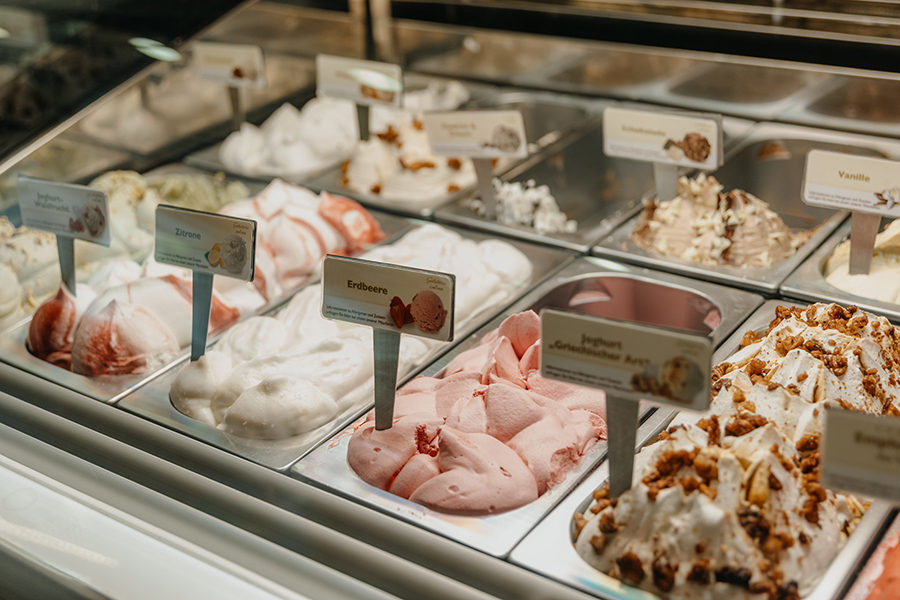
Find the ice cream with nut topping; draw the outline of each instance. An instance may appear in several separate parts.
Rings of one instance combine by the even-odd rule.
[[[646,203],[637,225],[631,235],[631,241],[649,252],[708,265],[720,265],[738,267],[767,267],[791,257],[809,238],[813,231],[796,232],[787,227],[779,215],[770,209],[766,203],[745,191],[736,189],[723,194],[723,186],[713,177],[702,174],[693,180],[682,176],[678,182],[678,195],[675,199],[661,201],[653,199]]]
[[[605,573],[668,599],[789,599],[806,597],[816,586],[868,506],[863,500],[823,488],[819,482],[819,444],[826,407],[837,406],[877,414],[900,414],[900,334],[886,319],[852,308],[817,303],[805,309],[780,308],[761,340],[753,331],[745,334],[741,349],[713,369],[712,404],[706,413],[682,413],[658,441],[644,448],[636,458],[633,488],[618,498],[609,498],[607,487],[599,489],[585,514],[576,514],[576,548],[584,560]]]

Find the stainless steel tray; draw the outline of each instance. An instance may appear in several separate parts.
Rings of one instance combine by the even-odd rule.
[[[236,170],[229,170],[222,162],[219,155],[224,140],[217,143],[187,155],[184,160],[187,164],[214,172],[225,172],[236,176],[264,181],[271,181],[276,176],[260,175],[248,175]],[[343,156],[328,165],[311,171],[301,177],[282,176],[285,181],[302,184],[313,181],[322,176],[334,172],[339,174],[339,170],[342,164],[349,156]],[[404,86],[410,90],[423,89],[432,81],[446,81],[445,78],[436,77],[412,73],[405,73],[404,78]],[[461,82],[467,87],[472,99],[477,99],[493,87],[484,84],[468,82]],[[330,191],[339,192],[349,196],[348,191],[338,189]],[[310,187],[318,191],[324,188],[310,184]]]
[[[829,284],[823,275],[825,263],[840,243],[849,238],[851,226],[849,219],[838,229],[785,280],[780,289],[783,296],[811,302],[835,302],[844,305],[855,305],[865,310],[885,316],[895,323],[900,323],[900,305],[878,301],[853,294],[836,288]]]
[[[588,55],[574,58],[561,64],[556,64],[515,77],[514,81],[519,84],[581,94],[598,95],[623,99],[646,100],[665,91],[669,82],[696,67],[698,63],[690,54],[671,51],[659,52],[636,46],[602,44],[592,44]]]
[[[27,350],[25,344],[30,323],[29,318],[23,322],[0,335],[0,361],[99,401],[112,404],[118,401],[141,386],[157,377],[188,357],[190,348],[184,349],[167,364],[154,372],[119,376],[92,378],[74,373],[53,365],[34,356]],[[381,244],[388,243],[413,226],[408,221],[388,214],[372,211],[372,215],[379,221],[386,235],[386,239]],[[295,293],[307,285],[317,280],[319,276],[311,276],[308,280],[283,297],[261,308],[255,314],[260,314],[273,310],[287,302]],[[208,345],[214,343],[226,330],[209,336]]]
[[[900,516],[898,516],[888,525],[886,531],[880,537],[881,540],[878,545],[860,566],[859,571],[855,576],[851,586],[842,600],[867,600],[872,590],[871,589],[875,582],[867,577],[865,581],[860,578],[868,566],[868,563],[875,558],[875,554],[880,554],[880,560],[884,560],[883,553],[887,551],[887,547],[881,547],[881,543],[900,533]]]
[[[560,208],[571,219],[578,220],[578,230],[573,233],[559,233],[539,234],[532,228],[520,225],[507,225],[479,216],[467,206],[472,196],[467,195],[437,210],[435,217],[437,221],[451,222],[515,237],[558,246],[581,252],[588,252],[591,246],[637,212],[641,206],[639,199],[653,187],[653,169],[650,163],[607,157],[603,152],[602,125],[598,123],[585,134],[560,144],[514,168],[501,177],[505,180],[523,182],[533,179],[540,185],[548,185]]]
[[[441,75],[486,81],[510,83],[517,76],[583,55],[584,50],[582,45],[562,39],[493,31],[482,31],[466,29],[456,35],[456,46],[445,53],[416,60],[409,66],[411,70]]]
[[[573,514],[587,510],[592,500],[592,494],[608,477],[608,463],[604,463],[593,473],[523,540],[512,552],[510,560],[514,563],[583,591],[611,600],[658,600],[658,596],[630,586],[593,568],[578,555],[573,544]],[[893,510],[886,502],[875,501],[831,564],[816,589],[803,600],[838,600],[872,544],[878,541],[877,536]],[[797,306],[789,302],[770,300],[757,309],[750,318],[719,347],[713,358],[716,363],[723,361],[740,348],[740,343],[745,330],[764,330],[773,318],[775,306]],[[676,415],[678,411],[660,410],[639,429],[638,448],[654,441]]]
[[[703,279],[725,283],[773,295],[790,273],[826,239],[844,220],[848,214],[805,205],[801,197],[802,181],[807,151],[815,148],[848,153],[892,157],[900,151],[900,144],[891,140],[785,125],[762,123],[754,127],[742,141],[726,153],[726,164],[713,174],[728,189],[741,188],[764,200],[781,216],[790,228],[805,228],[820,225],[818,231],[791,257],[770,267],[748,268],[703,265],[677,258],[653,254],[634,244],[629,238],[640,217],[638,213],[593,248],[594,254],[686,274]],[[778,158],[784,154],[765,155],[771,143],[789,152],[789,158]]]
[[[600,104],[581,102],[555,94],[506,89],[487,91],[472,100],[464,107],[521,110],[526,126],[529,148],[537,153],[523,160],[502,161],[493,169],[496,177],[524,163],[531,163],[545,151],[549,152],[554,140],[591,123],[596,117],[593,111],[599,111]],[[336,168],[317,177],[307,180],[306,185],[313,189],[323,189],[351,197],[364,204],[415,216],[430,218],[438,208],[469,196],[476,190],[476,184],[431,201],[410,206],[408,202],[394,200],[390,198],[351,191],[341,187],[341,168]],[[582,116],[582,123],[576,122]]]
[[[617,318],[628,318],[711,334],[715,343],[722,342],[763,300],[754,294],[639,268],[627,267],[594,258],[582,258],[573,262],[517,302],[422,372],[426,376],[436,376],[459,353],[477,345],[487,333],[497,328],[507,316],[529,309],[539,310],[544,307],[573,308],[571,300],[577,292],[588,290],[607,294],[607,300],[575,310]],[[506,556],[517,542],[590,471],[605,454],[606,442],[600,442],[590,449],[564,481],[530,504],[507,513],[483,517],[454,516],[434,511],[364,483],[347,464],[346,455],[349,440],[356,422],[312,452],[291,469],[292,475],[315,483],[494,556]],[[703,321],[714,311],[721,317],[720,325],[713,329]],[[644,417],[653,410],[644,406]]]
[[[285,470],[319,443],[357,418],[361,410],[367,410],[373,403],[374,388],[363,390],[357,400],[334,421],[310,432],[282,440],[256,440],[227,433],[185,416],[173,407],[169,399],[169,390],[178,370],[173,369],[149,385],[125,397],[119,402],[118,406],[259,464],[277,470]],[[572,253],[513,241],[509,242],[526,254],[532,262],[533,268],[532,280],[508,300],[459,329],[457,339],[463,339],[499,310],[573,258]],[[448,350],[452,345],[440,345],[423,357],[408,373],[401,373],[398,383],[403,383],[414,376],[416,372]],[[480,233],[454,229],[468,239],[479,241],[490,237]],[[425,223],[419,221],[403,219],[410,229]]]
[[[883,79],[856,77],[837,77],[827,85],[817,90],[816,94],[805,102],[793,106],[781,115],[780,119],[817,126],[854,131],[876,135],[900,136],[900,110],[895,99],[900,91],[900,81]]]
[[[809,94],[812,89],[826,81],[830,76],[799,67],[776,66],[760,61],[741,63],[729,62],[705,61],[706,65],[686,73],[681,77],[670,83],[666,90],[652,100],[697,110],[728,114],[755,119],[773,119]]]

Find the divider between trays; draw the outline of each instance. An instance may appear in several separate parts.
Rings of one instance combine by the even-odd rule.
[[[605,462],[586,479],[521,541],[512,552],[509,559],[513,563],[591,594],[617,600],[659,600],[657,595],[630,586],[592,567],[578,555],[574,547],[574,513],[586,511],[592,500],[592,492],[608,479],[608,468]],[[832,563],[815,590],[803,600],[838,600],[872,545],[878,542],[877,535],[893,512],[891,506],[883,501],[874,501]],[[713,364],[721,363],[739,349],[745,330],[764,331],[774,317],[776,306],[805,307],[796,303],[778,300],[767,300],[735,331],[718,347],[713,357]],[[658,411],[638,431],[638,441],[636,451],[655,441],[657,437],[680,412],[666,409]]]

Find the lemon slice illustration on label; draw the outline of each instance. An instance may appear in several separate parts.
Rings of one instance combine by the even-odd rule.
[[[220,266],[221,260],[220,256],[221,248],[220,244],[216,243],[209,252],[206,253],[206,257],[209,263],[213,267]]]

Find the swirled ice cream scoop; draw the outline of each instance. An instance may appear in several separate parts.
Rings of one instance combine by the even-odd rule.
[[[795,232],[786,226],[779,215],[770,209],[765,202],[742,190],[735,190],[722,194],[722,187],[714,177],[701,174],[696,179],[680,178],[678,182],[678,196],[674,199],[660,202],[655,199],[646,204],[638,222],[630,237],[634,243],[650,252],[709,265],[723,265],[741,267],[766,267],[782,261],[792,255],[812,236],[812,231]]]

